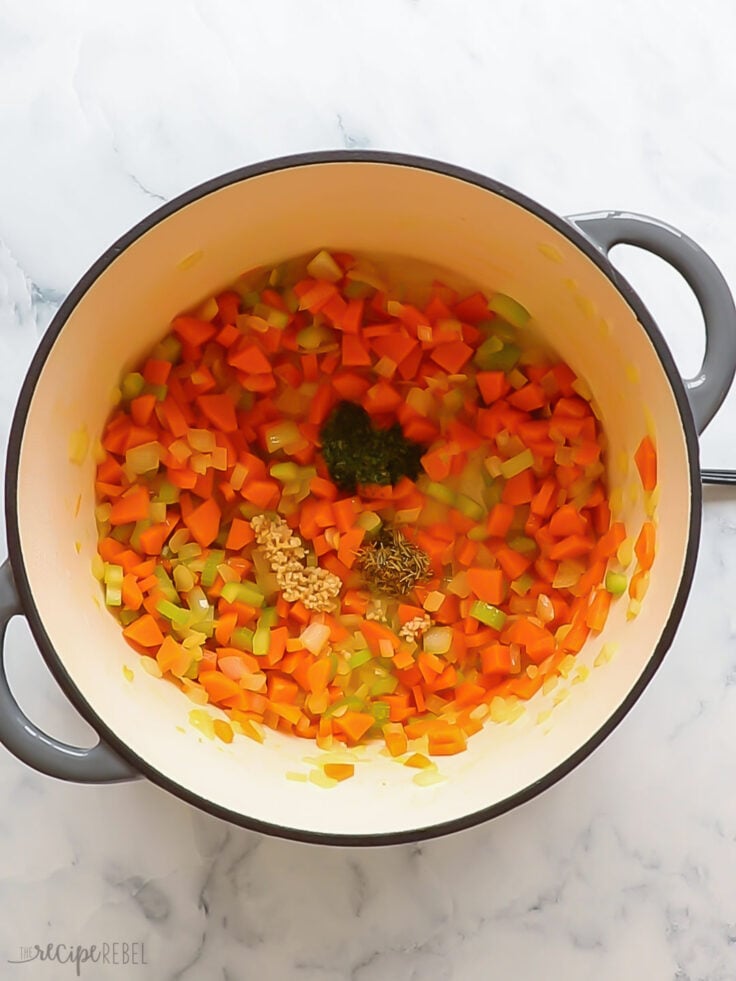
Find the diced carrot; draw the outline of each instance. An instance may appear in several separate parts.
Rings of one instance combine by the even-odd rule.
[[[502,492],[502,501],[514,506],[529,503],[531,502],[536,492],[536,479],[531,469],[527,469],[507,480]]]
[[[197,404],[210,423],[224,433],[234,432],[238,427],[234,403],[228,395],[224,394],[214,394],[200,395],[196,400]]]
[[[122,630],[125,638],[144,648],[150,648],[157,647],[163,642],[164,637],[155,619],[150,613],[145,613]]]
[[[604,589],[599,589],[596,593],[594,598],[585,615],[585,623],[593,632],[597,633],[601,631],[605,625],[608,615],[612,598],[611,593]]]
[[[226,541],[225,548],[229,550],[240,551],[247,545],[255,540],[255,535],[249,522],[245,520],[235,517],[232,520]]]
[[[655,553],[656,530],[653,521],[646,521],[643,524],[635,545],[635,553],[642,571],[648,571],[653,565]]]
[[[494,505],[489,514],[486,527],[488,532],[492,537],[505,538],[509,531],[514,517],[514,508],[511,504],[500,502]]]
[[[116,499],[112,505],[109,521],[113,525],[121,525],[139,521],[148,517],[149,507],[149,494],[146,486],[135,485],[126,493]]]
[[[217,330],[210,322],[202,320],[192,316],[183,315],[174,318],[172,322],[172,329],[183,341],[195,347],[204,344],[215,336]]]
[[[374,724],[374,719],[371,714],[354,711],[348,711],[338,718],[333,718],[333,725],[339,730],[345,734],[350,744],[357,744],[367,732]]]
[[[653,441],[648,434],[641,441],[634,455],[635,461],[644,490],[648,492],[653,491],[657,483],[657,456]]]
[[[372,362],[369,354],[359,337],[355,334],[349,333],[343,333],[342,340],[342,363],[346,366],[369,366]]]
[[[504,601],[505,587],[503,574],[500,569],[491,569],[479,567],[472,567],[467,570],[468,583],[473,593],[482,601],[495,605],[500,605]]]
[[[210,546],[219,533],[221,514],[220,509],[213,498],[209,498],[197,507],[193,511],[183,518],[184,523],[196,541],[203,547]]]

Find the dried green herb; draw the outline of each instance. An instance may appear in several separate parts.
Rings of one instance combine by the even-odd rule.
[[[358,552],[358,566],[368,584],[377,590],[398,597],[405,596],[419,583],[429,578],[429,558],[425,552],[409,541],[398,530],[390,529],[381,533],[376,540],[365,546]]]
[[[400,424],[396,423],[387,429],[375,428],[368,413],[359,405],[343,400],[335,408],[323,427],[320,434],[323,455],[332,480],[340,489],[353,493],[359,485],[394,485],[405,475],[414,481],[420,470],[420,459],[427,448],[404,437]]]

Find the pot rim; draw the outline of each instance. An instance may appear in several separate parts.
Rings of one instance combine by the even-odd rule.
[[[276,837],[312,843],[349,846],[388,845],[431,839],[474,827],[533,799],[569,774],[607,738],[630,711],[658,669],[673,640],[691,588],[701,531],[702,488],[700,482],[698,437],[683,382],[664,337],[638,294],[599,248],[575,226],[509,186],[465,168],[426,157],[390,151],[323,150],[283,156],[241,167],[199,184],[153,211],[115,241],[80,278],[60,307],[39,343],[24,380],[12,420],[6,459],[5,510],[9,559],[25,615],[46,665],[72,705],[110,747],[146,778],[189,804],[236,825]],[[46,632],[32,594],[21,549],[17,501],[17,482],[24,427],[36,385],[48,356],[75,307],[96,280],[125,249],[166,218],[211,193],[238,182],[277,171],[310,165],[352,162],[395,165],[428,171],[467,182],[496,194],[529,211],[566,237],[596,265],[628,303],[653,345],[671,387],[683,427],[688,456],[692,503],[683,571],[668,620],[641,676],[615,711],[587,741],[543,777],[497,803],[451,820],[399,832],[348,834],[311,831],[252,818],[201,797],[169,777],[134,753],[92,708],[71,679]]]

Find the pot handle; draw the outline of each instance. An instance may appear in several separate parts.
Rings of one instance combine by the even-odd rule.
[[[711,258],[690,238],[668,224],[644,215],[613,211],[572,216],[568,219],[574,224],[606,254],[617,244],[626,244],[645,249],[668,262],[683,276],[695,295],[703,313],[706,336],[705,354],[702,366],[695,376],[684,380],[697,431],[702,433],[722,403],[731,385],[736,367],[736,310],[730,290],[723,276]]]
[[[7,559],[0,567],[0,742],[20,760],[40,772],[64,780],[90,784],[115,783],[137,778],[142,776],[122,760],[102,741],[92,748],[78,748],[50,737],[30,721],[21,710],[10,689],[4,663],[6,629],[12,617],[23,613],[9,561]]]

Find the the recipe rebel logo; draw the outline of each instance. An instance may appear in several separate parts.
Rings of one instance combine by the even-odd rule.
[[[48,943],[44,946],[37,944],[19,947],[19,957],[7,958],[7,963],[17,965],[46,962],[73,967],[77,978],[81,977],[84,965],[101,965],[131,967],[147,965],[145,945],[142,941],[114,941],[88,945],[56,943]]]

